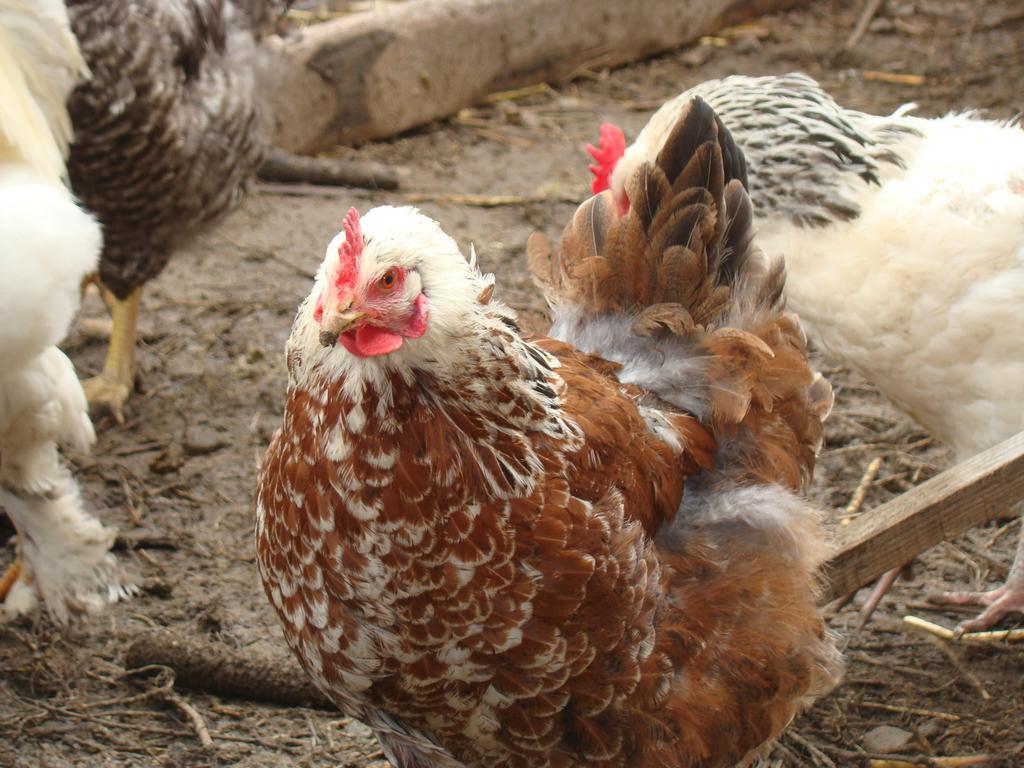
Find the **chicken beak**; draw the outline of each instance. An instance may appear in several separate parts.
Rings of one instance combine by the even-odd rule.
[[[335,309],[325,313],[321,322],[320,343],[324,346],[333,346],[337,341],[339,335],[351,329],[367,316],[366,312],[359,310],[352,310],[349,305],[344,307],[339,311]]]

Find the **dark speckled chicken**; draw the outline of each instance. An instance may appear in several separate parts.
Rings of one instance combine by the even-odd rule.
[[[84,384],[91,403],[107,409],[119,420],[133,380],[133,350],[142,285],[165,267],[175,249],[204,225],[215,220],[237,204],[269,148],[259,101],[260,42],[288,3],[255,0],[68,0],[69,18],[93,77],[73,93],[68,104],[76,136],[67,165],[74,193],[103,223],[105,242],[99,272],[114,324],[103,373]]]

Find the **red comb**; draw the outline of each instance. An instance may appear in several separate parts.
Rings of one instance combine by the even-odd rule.
[[[345,241],[338,247],[339,263],[338,271],[334,282],[338,286],[353,286],[358,276],[358,258],[363,251],[364,243],[360,225],[359,212],[353,207],[347,212],[344,222]]]
[[[616,165],[623,155],[625,150],[625,138],[621,129],[616,125],[609,123],[604,123],[599,128],[599,146],[587,145],[587,151],[596,162],[588,167],[594,177],[592,181],[591,190],[593,194],[597,194],[610,187],[610,177]]]

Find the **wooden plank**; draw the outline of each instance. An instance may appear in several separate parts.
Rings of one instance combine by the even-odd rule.
[[[729,25],[772,10],[795,6],[804,0],[479,0],[418,0],[381,6],[309,27],[281,42],[269,86],[276,122],[276,145],[295,152],[317,151],[339,143],[355,143],[390,136],[451,114],[482,99],[490,93],[537,83],[568,79],[582,68],[596,69],[625,63],[675,48]],[[680,90],[694,83],[679,82]]]
[[[871,582],[884,573],[907,562],[919,553],[943,541],[954,538],[975,525],[1010,513],[1014,504],[1024,500],[1024,432],[955,466],[883,505],[862,515],[836,532],[834,552],[826,567],[826,600],[837,598]]]

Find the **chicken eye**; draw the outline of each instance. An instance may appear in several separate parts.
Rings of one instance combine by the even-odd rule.
[[[396,275],[394,270],[389,270],[380,277],[378,282],[381,288],[385,290],[390,290],[396,285]]]

